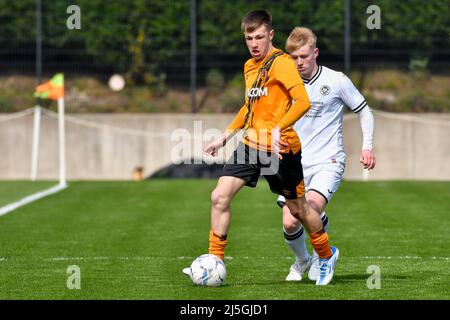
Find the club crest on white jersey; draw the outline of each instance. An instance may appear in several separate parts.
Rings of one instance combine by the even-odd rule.
[[[320,89],[320,93],[324,96],[328,95],[329,94],[331,89],[330,88],[328,85],[322,85]]]

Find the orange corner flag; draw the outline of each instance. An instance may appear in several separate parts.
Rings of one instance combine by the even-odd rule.
[[[59,73],[54,75],[52,79],[36,87],[35,91],[34,96],[42,99],[46,99],[57,100],[64,97],[64,77],[63,73]]]

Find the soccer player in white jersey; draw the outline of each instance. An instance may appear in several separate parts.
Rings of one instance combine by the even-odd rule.
[[[302,142],[302,160],[305,186],[307,191],[307,201],[317,212],[321,213],[321,217],[325,231],[328,231],[328,218],[325,212],[326,205],[337,190],[343,177],[345,165],[345,155],[343,145],[342,123],[345,104],[359,117],[363,135],[363,142],[360,161],[364,168],[370,170],[375,167],[375,158],[372,150],[374,121],[371,111],[364,98],[345,74],[317,64],[319,50],[316,46],[317,38],[310,28],[296,27],[291,33],[286,42],[286,48],[296,64],[298,71],[302,77],[311,103],[310,109],[304,117],[297,121],[294,127]],[[311,257],[306,247],[304,230],[300,222],[290,214],[289,208],[285,204],[285,200],[281,195],[277,201],[283,211],[283,229],[286,243],[296,257],[286,281],[301,281],[305,272],[309,270],[308,277],[315,281],[320,277],[319,258],[315,251]]]

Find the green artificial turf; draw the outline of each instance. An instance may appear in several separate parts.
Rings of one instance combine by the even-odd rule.
[[[224,286],[215,288],[197,287],[181,272],[195,257],[207,252],[210,220],[210,194],[215,185],[216,180],[151,180],[139,182],[71,182],[68,189],[32,203],[0,217],[0,299],[248,299],[450,299],[450,217],[450,182],[344,182],[328,206],[331,242],[341,250],[333,282],[325,287],[318,287],[307,279],[296,284],[283,281],[293,260],[284,242],[280,209],[275,205],[276,196],[271,193],[265,181],[261,179],[256,189],[243,188],[232,203],[232,218],[225,261],[228,273]],[[19,199],[38,187],[47,188],[52,183],[41,183],[2,181],[0,185],[0,206]],[[367,268],[374,265],[381,270],[381,289],[369,289]],[[75,265],[80,268],[80,290],[67,288],[68,268]]]

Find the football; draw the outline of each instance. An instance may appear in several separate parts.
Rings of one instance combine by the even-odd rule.
[[[209,254],[203,254],[195,259],[192,263],[190,267],[191,271],[191,278],[194,284],[202,286],[219,286],[223,284],[225,280],[227,274],[225,265],[223,261],[215,255]]]

